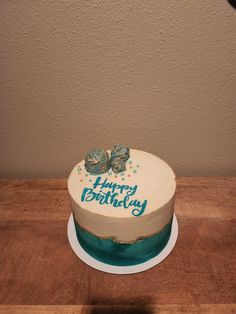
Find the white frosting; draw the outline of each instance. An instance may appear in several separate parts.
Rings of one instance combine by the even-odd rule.
[[[105,238],[114,238],[122,242],[127,242],[134,241],[140,238],[149,236],[158,232],[171,220],[173,214],[174,200],[176,186],[175,175],[172,169],[161,159],[151,154],[142,151],[130,149],[130,157],[126,164],[127,170],[122,174],[115,174],[111,171],[101,175],[90,175],[86,170],[84,166],[84,160],[74,167],[70,175],[68,181],[68,188],[71,199],[72,209],[76,219],[83,228],[98,236]],[[88,194],[83,194],[86,188],[96,193],[102,195],[108,191],[116,193],[117,201],[122,201],[127,194],[127,190],[131,194],[136,188],[136,192],[128,197],[128,203],[132,200],[138,201],[142,204],[147,201],[144,211],[141,216],[134,216],[132,212],[136,206],[122,207],[114,207],[114,202],[110,204],[101,204],[94,199],[87,202],[85,196],[83,200],[82,195],[88,196]],[[106,183],[116,183],[116,189],[105,187],[101,189],[101,185],[94,188],[94,184],[99,176],[100,184],[107,179]],[[81,169],[78,174],[78,167]]]

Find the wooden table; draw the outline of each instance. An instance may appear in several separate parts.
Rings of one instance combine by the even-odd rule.
[[[179,236],[175,247],[170,256],[159,265],[145,272],[132,275],[113,275],[94,270],[80,261],[69,246],[66,229],[70,208],[66,187],[66,180],[60,179],[0,181],[0,313],[88,313],[92,314],[105,313],[135,313],[139,314],[166,313],[236,313],[236,178],[224,177],[211,177],[207,178],[179,178],[175,209],[179,225]]]

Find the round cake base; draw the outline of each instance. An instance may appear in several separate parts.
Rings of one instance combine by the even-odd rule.
[[[171,234],[168,242],[164,249],[155,257],[143,263],[137,265],[127,266],[116,266],[108,264],[103,263],[97,260],[88,254],[81,246],[77,238],[72,213],[68,222],[67,231],[68,239],[72,249],[79,258],[85,263],[93,268],[107,273],[118,274],[132,274],[141,272],[149,269],[157,265],[165,259],[170,253],[173,249],[176,243],[178,235],[178,224],[175,214],[173,218],[172,229]]]

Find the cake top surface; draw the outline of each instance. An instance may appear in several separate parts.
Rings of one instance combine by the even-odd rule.
[[[126,171],[118,173],[114,173],[111,169],[106,173],[95,175],[88,173],[85,167],[85,161],[83,160],[74,167],[68,179],[68,191],[73,200],[82,208],[97,214],[112,217],[126,218],[131,217],[136,217],[148,214],[160,208],[168,202],[174,195],[176,187],[175,174],[168,164],[161,159],[152,154],[140,150],[130,149],[130,157],[127,161],[126,166]]]

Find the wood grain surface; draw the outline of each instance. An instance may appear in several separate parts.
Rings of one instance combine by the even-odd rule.
[[[236,178],[211,177],[207,178],[178,178],[175,210],[179,225],[179,235],[176,246],[168,258],[156,267],[142,273],[131,275],[113,275],[94,270],[80,261],[69,246],[66,230],[70,211],[70,206],[66,188],[66,180],[62,179],[18,180],[0,181],[0,313],[140,313],[144,314],[161,313],[235,313],[236,289]]]
[[[171,304],[169,305],[103,305],[40,305],[36,306],[32,305],[10,305],[0,306],[0,313],[3,314],[160,314],[158,313],[165,314],[175,314],[182,313],[187,314],[192,313],[197,314],[201,313],[214,314],[219,314],[226,313],[228,314],[235,313],[235,304],[209,304],[189,305]]]

